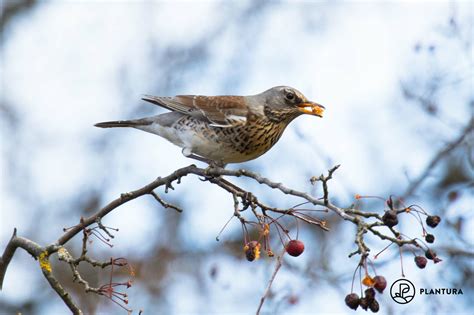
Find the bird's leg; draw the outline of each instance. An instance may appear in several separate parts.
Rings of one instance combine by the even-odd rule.
[[[209,166],[205,170],[205,174],[203,181],[219,182],[227,187],[232,190],[240,193],[247,206],[247,207],[255,201],[256,199],[251,192],[246,191],[230,182],[222,177],[223,176],[208,175],[213,168],[225,168],[226,164],[221,161],[220,162],[207,159],[197,155],[193,154],[190,148],[183,148],[182,152],[184,156],[200,161],[207,163]]]
[[[208,163],[208,167],[205,170],[205,176],[206,180],[213,178],[221,178],[221,176],[217,176],[214,174],[212,174],[212,170],[222,168],[226,165],[224,164],[220,164],[214,161],[210,160],[206,163]],[[220,166],[223,165],[224,165],[224,166]]]
[[[186,157],[200,161],[208,164],[211,165],[213,161],[209,160],[194,154],[190,154],[192,155],[186,156]]]
[[[193,153],[192,152],[190,148],[185,147],[184,149],[183,147],[182,153],[185,157],[197,160],[205,163],[209,165],[209,167],[222,167],[222,169],[225,165],[226,164],[219,165],[218,163],[208,159],[204,158]]]
[[[191,149],[189,148],[183,148],[182,153],[185,157],[194,159],[208,164],[208,166],[205,170],[205,174],[206,174],[203,180],[204,181],[206,181],[217,176],[214,175],[208,175],[213,168],[225,168],[226,164],[221,161],[216,161],[207,159],[192,153]],[[238,187],[226,181],[228,183],[234,186],[233,188],[238,188]],[[219,176],[216,177],[220,179],[223,177]]]

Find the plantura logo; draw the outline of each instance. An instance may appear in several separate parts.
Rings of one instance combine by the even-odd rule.
[[[463,295],[463,292],[461,288],[457,289],[458,288],[439,288],[431,289],[424,288],[420,289],[420,295]]]
[[[404,278],[395,281],[392,285],[390,289],[390,295],[394,301],[400,304],[406,304],[412,301],[416,293],[416,289],[412,282]],[[426,295],[464,295],[462,288],[419,288],[419,296]]]
[[[412,301],[415,295],[415,287],[412,282],[406,279],[399,279],[393,283],[390,289],[390,294],[393,300],[398,303],[401,304],[406,304]]]

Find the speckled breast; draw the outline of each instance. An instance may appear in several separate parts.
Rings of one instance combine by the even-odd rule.
[[[213,143],[214,150],[199,153],[199,148],[197,148],[196,153],[214,160],[218,160],[227,163],[236,163],[251,160],[267,152],[280,138],[287,124],[281,123],[275,123],[264,119],[240,126],[226,128],[212,127],[208,127],[203,130],[205,137]]]

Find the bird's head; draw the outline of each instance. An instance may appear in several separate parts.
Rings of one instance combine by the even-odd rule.
[[[271,114],[278,116],[286,116],[292,119],[302,114],[307,114],[322,117],[325,107],[319,104],[310,101],[300,92],[292,87],[284,86],[276,86],[262,93],[265,98],[266,110]]]

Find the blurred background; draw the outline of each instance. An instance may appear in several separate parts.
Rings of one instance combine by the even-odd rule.
[[[323,2],[301,1],[40,1],[4,0],[1,23],[0,180],[0,251],[5,247],[15,226],[19,234],[46,246],[63,234],[63,228],[77,224],[81,216],[89,216],[121,193],[133,190],[194,162],[183,157],[179,148],[156,136],[131,129],[104,130],[92,127],[98,121],[135,118],[161,113],[165,110],[139,100],[143,94],[165,95],[188,94],[255,94],[277,85],[291,85],[327,108],[324,118],[300,117],[292,123],[276,146],[259,159],[229,168],[247,168],[294,188],[321,196],[321,189],[310,185],[309,178],[341,163],[329,185],[332,201],[339,206],[351,206],[355,194],[387,197],[392,194],[443,218],[434,247],[444,262],[419,270],[409,252],[404,256],[405,275],[419,288],[461,287],[465,295],[418,296],[404,307],[393,302],[386,291],[380,301],[383,314],[419,313],[456,314],[468,313],[474,303],[473,136],[473,1],[374,2],[338,1]],[[274,260],[266,257],[251,263],[243,257],[241,225],[233,219],[216,243],[216,236],[233,213],[232,196],[190,175],[162,197],[185,208],[182,214],[163,208],[147,195],[117,209],[102,221],[118,229],[111,249],[97,240],[90,244],[89,254],[95,258],[126,257],[136,270],[133,286],[127,291],[135,315],[141,309],[147,314],[254,314],[274,267]],[[288,314],[349,313],[343,299],[349,292],[358,257],[346,257],[354,248],[354,225],[324,212],[318,217],[329,221],[330,233],[300,223],[298,237],[306,243],[306,251],[298,260],[287,256],[263,311]],[[19,249],[10,265],[0,297],[0,314],[63,314],[69,311],[45,281],[35,261],[25,252]],[[74,283],[68,266],[52,258],[55,273],[86,313],[126,313],[106,298],[84,293],[81,285]],[[375,261],[378,273],[385,276],[390,284],[401,276],[398,249],[391,247]],[[241,179],[236,182],[280,209],[294,205],[299,201]],[[421,228],[411,216],[404,216],[399,227],[408,236],[421,237]],[[107,282],[108,272],[83,267],[82,271],[94,286]],[[363,210],[383,211],[383,202],[366,200],[359,204]],[[80,234],[66,246],[76,256],[80,253]],[[368,238],[373,255],[389,243]],[[274,252],[279,252],[282,245],[274,237]]]

